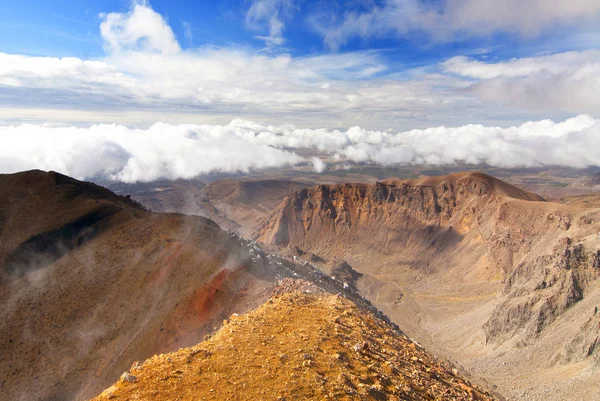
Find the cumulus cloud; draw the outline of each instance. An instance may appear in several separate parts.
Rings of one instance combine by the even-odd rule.
[[[303,159],[294,153],[262,144],[256,141],[246,140],[234,126],[214,126],[184,125],[174,126],[158,122],[146,130],[133,130],[117,125],[95,125],[85,129],[73,127],[51,127],[32,125],[0,127],[0,134],[5,141],[0,149],[0,171],[13,172],[30,169],[54,170],[80,179],[96,177],[103,177],[126,182],[149,181],[161,178],[189,178],[209,172],[237,172],[300,163]]]
[[[414,164],[445,165],[461,162],[472,164],[484,163],[492,166],[507,167],[530,167],[548,165],[576,167],[596,166],[600,165],[600,155],[589,150],[600,146],[600,122],[588,116],[583,115],[560,123],[555,123],[549,120],[530,122],[517,126],[506,128],[471,125],[452,128],[440,127],[421,130],[413,130],[396,134],[352,128],[346,134],[351,141],[339,154],[345,159],[357,162],[373,162],[385,165],[398,164]]]
[[[105,48],[110,53],[125,51],[145,51],[158,52],[163,54],[178,53],[181,49],[172,30],[161,15],[155,12],[148,4],[146,0],[134,1],[132,9],[126,13],[111,13],[104,15],[104,19],[100,26],[100,33],[105,42]]]
[[[326,154],[343,165],[349,162],[385,165],[446,165],[455,163],[486,164],[503,167],[528,167],[550,165],[575,167],[600,166],[600,153],[592,151],[600,147],[600,121],[584,115],[558,123],[544,120],[506,128],[471,125],[450,128],[440,127],[400,132],[375,131],[354,127],[347,130],[303,129],[290,125],[268,126],[245,120],[235,120],[226,125],[172,125],[158,122],[146,130],[134,130],[118,125],[96,125],[86,128],[25,125],[0,127],[0,135],[5,140],[0,150],[0,172],[7,173],[36,168],[57,171],[79,178],[105,177],[126,182],[149,181],[161,178],[188,178],[212,172],[235,172],[311,163],[316,172],[323,172],[326,166],[322,160],[315,158],[307,160],[296,153],[294,149],[314,149]]]
[[[493,166],[508,167],[554,165],[575,167],[600,166],[600,154],[589,150],[600,147],[600,122],[586,114],[557,123],[547,120],[526,123],[508,128],[478,125],[467,125],[453,128],[439,127],[398,132],[376,131],[353,127],[345,131],[321,129],[299,129],[292,126],[266,127],[243,121],[234,121],[230,123],[256,143],[282,148],[313,148],[329,154],[338,161],[367,162],[383,165],[404,164],[416,164],[445,165],[459,162],[473,164],[486,163]]]
[[[563,26],[579,27],[587,25],[592,26],[600,19],[600,2],[593,0],[574,0],[570,1],[558,0],[445,0],[437,2],[416,0],[387,0],[381,5],[374,6],[369,12],[347,13],[340,23],[333,23],[321,17],[314,20],[315,27],[323,34],[325,44],[333,49],[337,49],[353,37],[360,37],[364,38],[382,36],[393,32],[403,37],[416,32],[426,33],[435,41],[448,41],[464,35],[489,35],[500,32],[504,32],[529,37],[535,36],[546,30]]]

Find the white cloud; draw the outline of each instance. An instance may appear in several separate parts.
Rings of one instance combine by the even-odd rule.
[[[268,36],[257,36],[256,38],[264,41],[266,45],[270,48],[283,45],[285,41],[283,35],[285,27],[285,20],[291,15],[294,9],[294,4],[293,0],[253,0],[249,9],[246,15],[246,22],[251,28],[259,29],[268,26]]]
[[[443,63],[446,71],[463,76],[479,79],[489,79],[501,77],[515,78],[522,77],[529,77],[541,73],[556,75],[563,73],[569,73],[579,69],[595,69],[600,67],[600,50],[588,50],[586,51],[575,51],[522,58],[494,63],[486,63],[470,58],[461,56],[452,58]]]
[[[145,0],[134,2],[132,9],[127,13],[111,13],[104,15],[104,19],[100,26],[100,32],[102,37],[105,42],[105,47],[108,53],[116,53],[124,51],[144,51],[157,52],[163,54],[169,54],[178,53],[181,49],[172,30],[162,16],[154,11]]]
[[[596,50],[570,52],[524,58],[494,63],[487,63],[464,57],[454,57],[443,64],[445,71],[478,81],[468,90],[483,99],[517,107],[540,110],[579,113],[583,112],[595,115],[600,114],[600,51]]]
[[[417,128],[440,124],[456,126],[472,122],[506,125],[507,121],[523,121],[545,117],[533,113],[548,109],[558,112],[598,114],[597,52],[567,53],[546,58],[540,57],[493,64],[462,58],[452,59],[443,65],[408,71],[395,75],[383,52],[368,51],[295,57],[284,53],[268,53],[238,47],[181,49],[167,21],[146,3],[137,1],[128,12],[105,14],[101,25],[107,56],[96,61],[76,58],[37,57],[0,53],[0,119],[8,121],[87,123],[116,122],[145,127],[159,120],[172,123],[203,122],[225,124],[238,116],[253,120],[332,128],[359,125],[373,129],[400,129]],[[294,6],[291,1],[257,0],[250,6],[248,17],[251,24],[268,24],[272,17],[292,13]]]
[[[312,160],[314,170],[318,173],[322,173],[326,168],[327,167],[326,163],[321,160],[321,159],[317,157],[314,157],[310,160]]]
[[[325,18],[317,18],[313,21],[317,30],[323,34],[326,45],[333,49],[337,49],[353,37],[369,38],[395,33],[401,36],[406,36],[413,33],[424,32],[430,35],[434,41],[448,41],[465,35],[469,36],[490,35],[499,32],[504,32],[530,37],[535,36],[546,30],[564,26],[579,28],[584,25],[593,28],[600,18],[600,3],[596,0],[503,0],[445,0],[438,2],[424,2],[420,0],[388,0],[381,6],[375,6],[370,11],[361,13],[347,13],[340,23],[332,23]]]
[[[346,133],[352,142],[338,153],[345,159],[357,162],[373,162],[381,164],[420,164],[443,165],[464,162],[471,164],[486,163],[493,166],[508,167],[529,167],[547,165],[556,165],[574,167],[584,167],[592,165],[600,165],[600,154],[588,151],[600,146],[600,122],[588,116],[583,115],[557,124],[548,120],[529,122],[519,126],[506,128],[471,125],[453,128],[440,127],[421,130],[415,130],[394,134],[353,128]]]
[[[172,125],[158,122],[146,130],[134,130],[118,125],[96,125],[86,128],[27,125],[0,127],[0,136],[3,142],[0,148],[0,172],[8,173],[35,168],[58,171],[81,179],[102,176],[127,182],[155,180],[161,178],[188,178],[216,171],[227,172],[248,171],[253,169],[274,168],[311,161],[316,172],[323,172],[326,164],[319,159],[305,160],[292,150],[311,148],[328,154],[342,165],[348,162],[365,162],[383,165],[412,164],[446,165],[461,162],[505,167],[555,165],[574,167],[600,166],[600,153],[590,150],[600,148],[600,121],[583,115],[560,123],[544,120],[507,128],[470,125],[453,128],[440,127],[394,133],[368,130],[356,126],[345,131],[322,129],[299,129],[292,125],[268,126],[245,120],[235,120],[227,125]]]
[[[486,163],[495,166],[505,167],[555,165],[575,167],[600,166],[600,153],[589,151],[600,147],[600,121],[584,115],[558,123],[544,120],[506,128],[477,125],[467,125],[453,128],[439,127],[399,132],[375,131],[354,127],[345,131],[321,129],[297,129],[292,126],[266,127],[242,121],[233,121],[230,125],[245,133],[245,137],[256,143],[283,148],[314,148],[331,155],[339,161],[368,162],[385,165],[396,164],[425,164],[442,165],[464,162],[472,164]]]
[[[476,107],[475,102],[451,91],[462,85],[459,80],[435,75],[423,75],[419,79],[404,81],[383,78],[369,79],[386,71],[387,67],[376,52],[319,55],[295,58],[285,54],[274,56],[260,55],[241,49],[203,48],[169,55],[141,52],[112,55],[102,61],[88,61],[75,58],[55,58],[0,54],[0,106],[31,108],[51,105],[76,109],[126,109],[128,114],[136,110],[154,110],[161,113],[220,114],[230,120],[238,116],[280,121],[284,119],[295,122],[328,126],[362,124],[377,127],[401,126],[403,122],[412,126],[419,120],[427,119],[432,107],[437,107],[439,122],[452,123],[458,108]],[[33,119],[38,112],[32,110]]]
[[[56,171],[82,179],[101,176],[126,182],[147,181],[163,178],[188,178],[215,171],[228,172],[246,171],[270,167],[277,167],[302,162],[302,158],[291,152],[271,147],[239,136],[233,126],[182,125],[178,126],[158,123],[146,130],[133,130],[117,125],[94,125],[87,129],[72,127],[50,127],[31,125],[0,127],[0,136],[3,140],[3,145],[0,149],[0,170],[5,173],[37,168]]]

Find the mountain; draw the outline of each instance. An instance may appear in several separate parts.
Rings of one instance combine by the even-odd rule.
[[[247,315],[231,317],[215,335],[198,345],[168,354],[156,355],[142,363],[137,362],[115,383],[94,400],[118,399],[123,400],[151,399],[156,400],[243,400],[266,399],[281,400],[304,399],[367,399],[378,400],[399,399],[422,400],[492,400],[492,396],[480,390],[461,377],[457,370],[443,365],[391,325],[346,298],[321,291],[308,283],[289,280],[269,301]]]
[[[489,397],[437,362],[405,333],[445,360],[453,361],[486,387],[492,387],[508,399],[527,400],[557,399],[566,400],[591,399],[588,394],[599,394],[600,342],[600,207],[595,194],[552,202],[481,173],[463,173],[413,180],[391,179],[370,184],[321,185],[293,190],[294,185],[221,183],[199,189],[213,202],[248,227],[256,210],[267,216],[254,227],[253,235],[262,245],[220,228],[211,220],[197,216],[151,212],[132,198],[52,172],[31,171],[0,177],[0,355],[0,393],[9,400],[88,400],[115,382],[133,361],[151,359],[130,369],[139,382],[130,384],[128,374],[111,389],[117,398],[132,399],[148,391],[171,394],[176,384],[194,384],[187,370],[192,367],[201,381],[216,380],[234,361],[238,374],[257,378],[245,384],[247,393],[260,397],[267,387],[282,391],[285,380],[302,395],[309,396],[317,380],[326,379],[318,389],[336,395],[355,390],[348,398],[394,399],[410,386],[416,400],[433,396],[426,389],[445,391],[459,399],[467,394]],[[185,387],[181,396],[221,399],[220,388]],[[281,376],[268,361],[283,354],[289,355],[292,374],[280,365]],[[186,357],[197,350],[208,350],[213,361]],[[240,395],[234,383],[221,381],[224,390]],[[202,343],[205,336],[216,332],[229,319],[220,333]],[[340,355],[329,366],[327,352]],[[399,369],[391,376],[386,359]],[[184,355],[191,366],[176,366]],[[305,366],[297,366],[296,356],[301,355]],[[309,353],[297,341],[307,341]],[[310,335],[301,336],[303,324]]]
[[[202,190],[200,198],[202,203],[206,205],[206,209],[211,213],[206,216],[210,218],[215,217],[215,221],[226,220],[230,228],[238,230],[242,235],[246,236],[260,220],[268,216],[271,211],[277,206],[286,195],[311,185],[307,182],[279,179],[253,180],[226,179],[213,182],[209,184]]]
[[[396,322],[400,322],[409,335],[438,353],[454,360],[498,386],[502,394],[512,399],[545,399],[550,395],[576,400],[588,391],[600,389],[594,378],[599,358],[596,345],[600,334],[600,315],[595,312],[600,303],[600,208],[580,202],[571,205],[548,202],[538,196],[481,173],[469,172],[412,180],[387,180],[371,184],[319,185],[296,192],[286,197],[267,219],[263,220],[254,230],[253,239],[288,252],[314,253],[330,264],[343,259],[361,276],[356,285],[362,293]]]
[[[223,179],[212,182],[207,185],[198,180],[159,181],[147,183],[128,184],[118,183],[107,183],[109,188],[120,194],[130,194],[132,198],[151,210],[157,212],[170,213],[174,212],[207,217],[219,224],[223,228],[238,231],[244,235],[260,220],[268,215],[279,203],[288,194],[311,185],[311,182],[280,179]]]
[[[257,252],[252,244],[220,229],[214,222],[202,217],[151,213],[129,198],[116,195],[104,188],[51,172],[31,171],[12,175],[0,175],[0,361],[0,392],[5,400],[73,400],[89,398],[115,380],[134,360],[144,359],[154,354],[196,344],[232,313],[241,313],[259,304],[270,295],[273,284],[288,273],[276,273],[266,262],[257,260]]]

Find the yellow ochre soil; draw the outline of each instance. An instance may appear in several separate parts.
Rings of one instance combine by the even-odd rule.
[[[256,310],[246,315],[233,317],[212,337],[194,347],[181,349],[175,353],[156,355],[142,363],[135,362],[130,371],[123,374],[120,380],[94,400],[304,400],[312,399],[359,400],[492,400],[492,396],[480,390],[457,375],[457,371],[446,368],[421,348],[382,320],[343,297],[324,293],[309,293],[296,290],[275,296]]]

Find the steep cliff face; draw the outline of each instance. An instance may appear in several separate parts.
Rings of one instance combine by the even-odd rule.
[[[528,258],[515,267],[505,279],[502,300],[484,326],[488,341],[497,341],[520,335],[523,344],[534,339],[559,316],[582,299],[589,288],[595,286],[600,274],[600,270],[594,262],[600,243],[594,242],[594,235],[580,237],[575,244],[572,238],[564,236],[556,241],[556,245],[539,256]]]
[[[400,181],[390,180],[373,184],[322,185],[299,191],[287,197],[270,216],[255,230],[254,237],[261,242],[283,246],[294,246],[314,252],[322,256],[338,256],[360,263],[384,263],[407,264],[426,272],[448,269],[435,261],[442,254],[453,259],[458,243],[470,250],[468,263],[479,260],[486,256],[494,262],[494,268],[509,269],[509,261],[501,248],[493,245],[500,240],[491,223],[494,214],[503,214],[502,209],[515,202],[543,202],[542,198],[480,173],[468,173],[411,181]],[[486,274],[495,274],[491,270]]]

